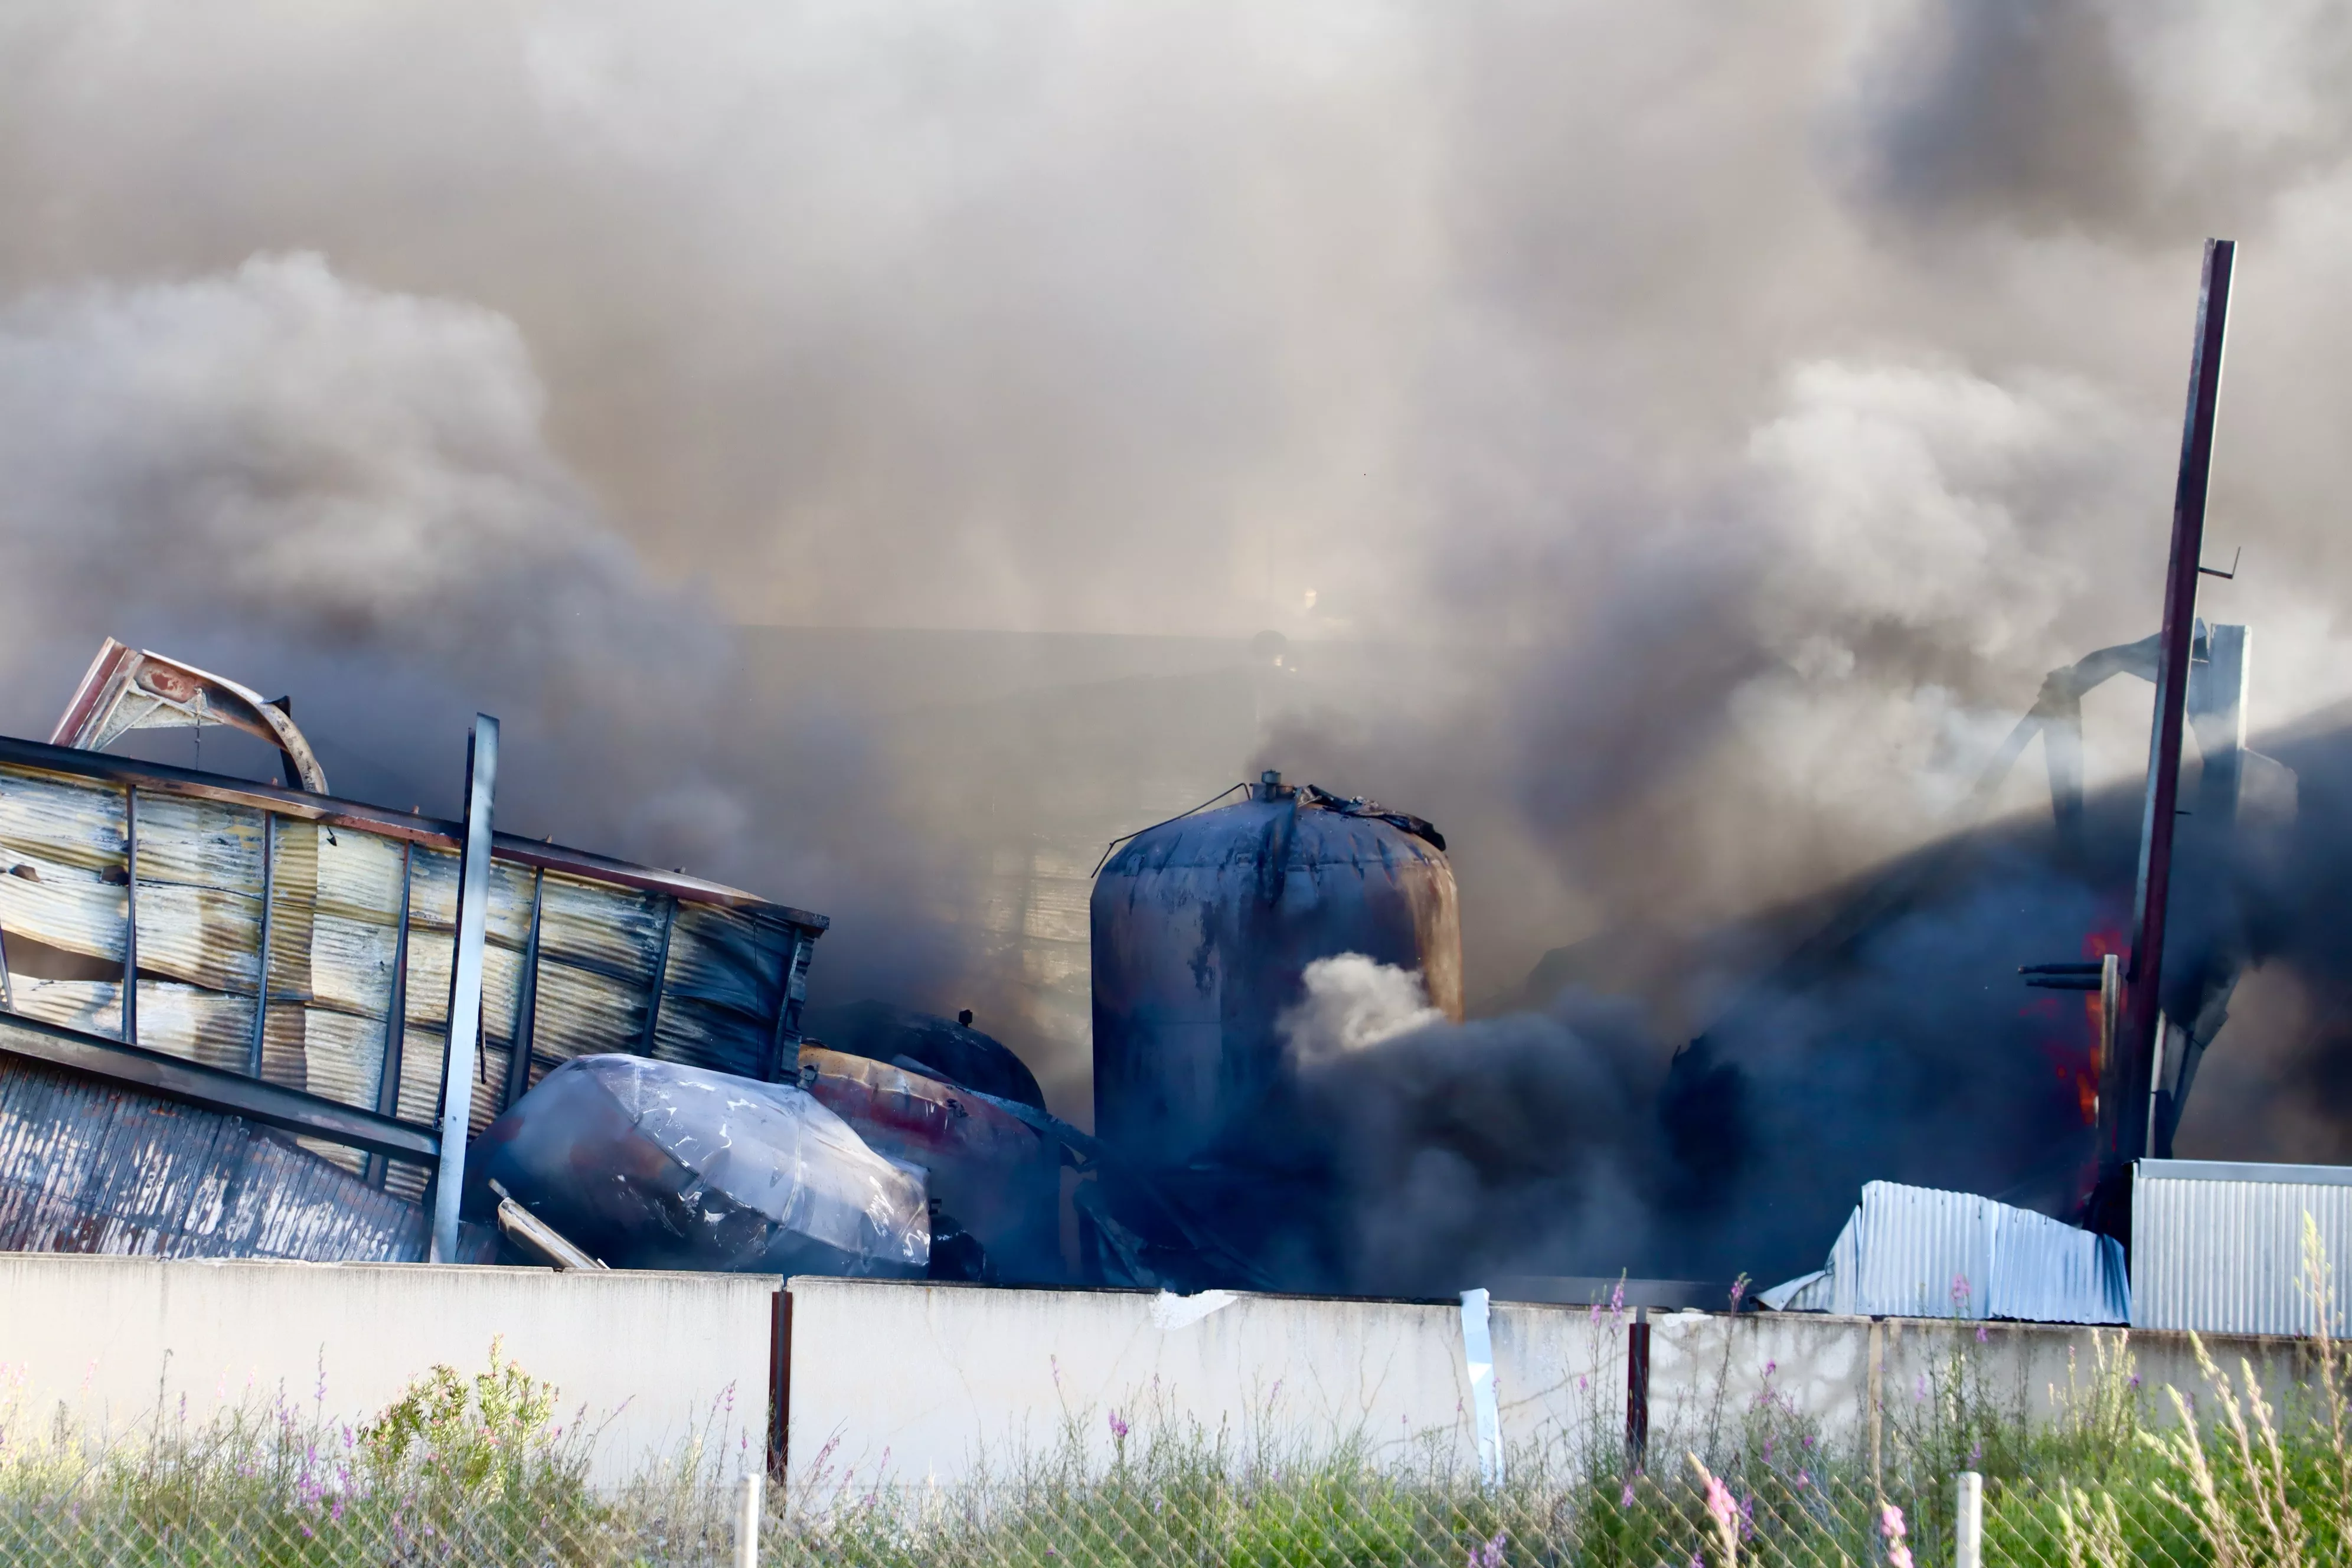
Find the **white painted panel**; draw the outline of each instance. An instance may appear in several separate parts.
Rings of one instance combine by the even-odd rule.
[[[599,1480],[615,1484],[707,1433],[731,1468],[762,1457],[774,1277],[646,1272],[564,1273],[529,1268],[157,1259],[0,1253],[0,1345],[26,1409],[64,1404],[93,1429],[119,1431],[184,1396],[193,1420],[251,1396],[284,1396],[307,1412],[317,1399],[330,1417],[356,1421],[377,1414],[436,1362],[467,1372],[484,1368],[493,1336],[525,1372],[556,1384],[562,1420],[603,1424],[594,1456]]]

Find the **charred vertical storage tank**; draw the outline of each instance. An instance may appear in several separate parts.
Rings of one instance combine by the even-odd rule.
[[[1091,928],[1096,1134],[1129,1166],[1182,1186],[1182,1174],[1206,1160],[1232,1163],[1213,1150],[1233,1131],[1258,1115],[1285,1080],[1280,1016],[1302,997],[1302,972],[1316,959],[1353,952],[1420,973],[1433,1005],[1457,1020],[1463,1010],[1456,887],[1441,837],[1428,822],[1360,798],[1344,799],[1310,786],[1288,787],[1269,771],[1244,802],[1165,823],[1136,836],[1105,865],[1091,893]]]

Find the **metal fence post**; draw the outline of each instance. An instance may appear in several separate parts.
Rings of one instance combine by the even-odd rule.
[[[492,852],[492,810],[498,758],[499,724],[497,719],[478,713],[468,748],[467,800],[452,972],[438,1166],[432,1238],[432,1261],[446,1264],[457,1258],[459,1212],[482,1005],[484,948]]]
[[[758,1539],[761,1522],[763,1478],[756,1471],[748,1471],[740,1479],[740,1503],[737,1521],[734,1562],[737,1568],[758,1568]]]
[[[1982,1568],[1982,1478],[1979,1472],[1963,1471],[1957,1478],[1958,1505],[1956,1516],[1956,1540],[1955,1568]]]

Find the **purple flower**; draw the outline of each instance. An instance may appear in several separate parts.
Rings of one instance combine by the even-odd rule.
[[[1907,1531],[1904,1516],[1900,1508],[1891,1503],[1882,1505],[1880,1525],[1881,1533],[1888,1542],[1900,1542],[1906,1538]]]
[[[1130,1431],[1129,1425],[1116,1409],[1108,1413],[1108,1427],[1116,1441],[1123,1444]]]
[[[1468,1568],[1503,1568],[1507,1531],[1498,1531],[1491,1540],[1472,1548],[1468,1559]]]
[[[1976,1339],[1978,1343],[1981,1344],[1989,1342],[1988,1331],[1980,1321],[1976,1330]]]
[[[1613,1289],[1611,1300],[1611,1308],[1612,1312],[1622,1312],[1624,1305],[1624,1281],[1622,1277]]]
[[[1632,1479],[1624,1481],[1620,1501],[1621,1508],[1631,1508],[1635,1503],[1635,1491]]]

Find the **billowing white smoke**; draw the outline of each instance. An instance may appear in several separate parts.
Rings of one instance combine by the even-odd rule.
[[[1429,1005],[1425,987],[1419,973],[1382,963],[1362,953],[1346,953],[1312,961],[1302,973],[1304,998],[1282,1015],[1277,1026],[1294,1062],[1311,1066],[1444,1021],[1445,1016]]]

